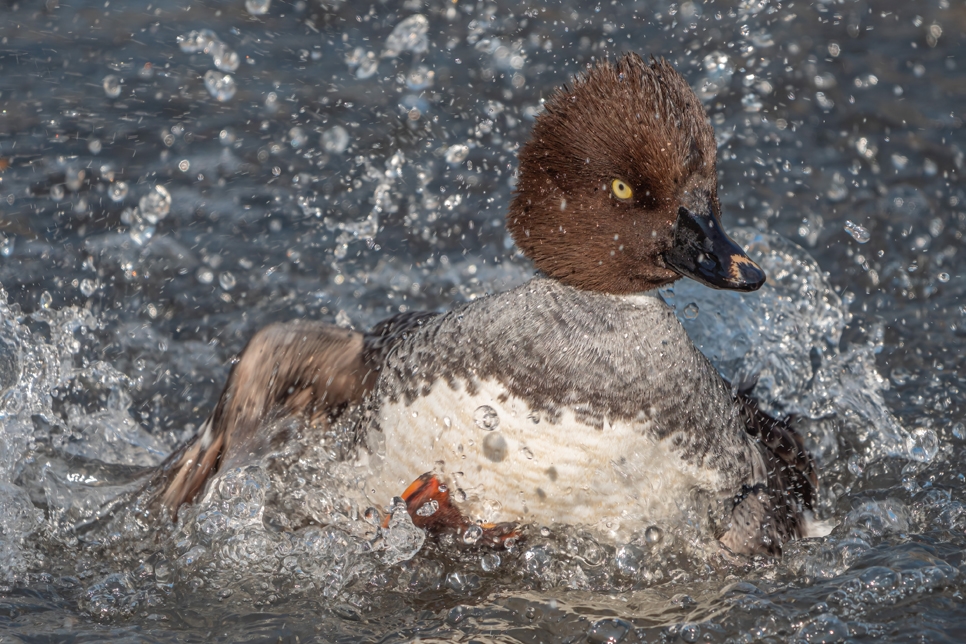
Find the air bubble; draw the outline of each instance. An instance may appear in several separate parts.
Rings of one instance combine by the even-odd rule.
[[[699,308],[696,303],[692,302],[685,307],[683,311],[684,317],[689,320],[693,320],[698,316],[699,312]]]

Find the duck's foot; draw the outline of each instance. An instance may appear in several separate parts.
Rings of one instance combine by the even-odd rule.
[[[516,523],[477,524],[468,520],[452,502],[448,488],[437,476],[430,472],[420,476],[401,494],[414,525],[432,534],[451,532],[456,533],[464,543],[482,545],[492,547],[506,547],[523,535]]]

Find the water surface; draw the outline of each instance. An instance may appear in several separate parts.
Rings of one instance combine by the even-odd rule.
[[[580,3],[233,1],[184,3],[48,1],[7,2],[0,17],[0,588],[0,626],[6,639],[29,641],[384,641],[425,640],[615,642],[962,641],[965,545],[963,355],[966,350],[966,192],[962,188],[965,8],[956,1]],[[577,529],[531,530],[525,543],[500,553],[423,540],[402,517],[381,532],[324,484],[342,475],[325,439],[308,460],[282,474],[263,464],[232,472],[168,531],[141,524],[111,500],[136,487],[138,475],[190,435],[214,403],[231,359],[256,329],[272,321],[306,317],[364,328],[397,311],[443,308],[524,282],[533,272],[502,227],[514,183],[515,155],[548,93],[597,58],[627,51],[666,57],[690,80],[716,127],[724,221],[769,271],[770,283],[757,295],[722,294],[681,282],[665,293],[694,339],[728,377],[747,384],[774,413],[794,414],[822,468],[821,517],[837,526],[828,537],[789,544],[782,562],[724,560],[699,535],[665,525],[658,540],[610,541]]]

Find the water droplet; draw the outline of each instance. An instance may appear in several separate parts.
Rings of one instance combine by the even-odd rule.
[[[297,149],[304,146],[308,139],[307,135],[303,129],[299,127],[294,127],[289,130],[288,136],[289,134],[290,143],[292,147]]]
[[[336,125],[322,134],[321,139],[322,146],[325,151],[334,154],[343,154],[349,145],[349,134],[343,126]]]
[[[211,29],[204,29],[200,30],[194,30],[186,35],[177,36],[177,41],[181,50],[185,53],[196,53],[204,50],[209,47],[211,43],[218,40],[216,35]]]
[[[429,26],[429,22],[427,18],[419,13],[406,18],[395,27],[386,40],[382,57],[395,57],[406,50],[417,54],[428,52],[429,43],[427,33]]]
[[[609,618],[595,622],[590,628],[587,633],[587,642],[590,644],[617,644],[624,641],[627,637],[634,629],[630,623],[620,618]]]
[[[229,100],[235,95],[236,89],[235,81],[231,75],[226,73],[220,73],[214,70],[209,70],[204,77],[204,83],[206,88],[213,97],[220,102],[224,102]]]
[[[687,305],[684,309],[683,312],[685,318],[691,320],[695,319],[698,315],[699,311],[699,307],[696,303],[692,302]]]
[[[110,184],[108,191],[108,195],[111,200],[115,202],[120,202],[124,200],[128,194],[129,188],[127,183],[123,181],[118,181]]]
[[[954,437],[961,440],[966,438],[966,426],[963,422],[959,422],[954,424],[952,428],[952,433]]]
[[[43,291],[40,297],[40,301],[39,302],[42,309],[49,309],[52,304],[52,298],[51,294],[47,291]]]
[[[462,537],[463,542],[470,545],[477,543],[483,535],[483,531],[480,526],[470,525],[464,530]]]
[[[763,104],[757,93],[749,92],[743,96],[741,102],[743,107],[746,112],[757,112],[761,111]]]
[[[63,184],[56,184],[51,187],[49,193],[50,196],[53,201],[60,201],[65,197],[65,192]]]
[[[947,283],[950,279],[950,274],[946,272],[942,272],[937,276],[939,281],[943,283]]]
[[[238,54],[220,41],[214,41],[209,48],[209,53],[211,54],[213,63],[218,70],[225,72],[233,72],[237,70],[240,60]]]
[[[458,164],[464,161],[468,156],[470,149],[468,145],[464,144],[454,144],[447,149],[445,153],[445,160],[451,164]]]
[[[435,76],[435,72],[425,65],[419,65],[410,71],[406,78],[406,87],[411,90],[416,91],[427,89],[433,85]]]
[[[494,432],[485,437],[482,444],[482,450],[485,457],[494,462],[501,462],[506,459],[508,452],[508,447],[506,439],[499,432]]]
[[[236,285],[236,278],[230,271],[226,271],[221,273],[219,277],[219,283],[222,289],[226,291],[232,290]]]
[[[169,214],[171,205],[171,197],[166,188],[161,185],[155,185],[153,189],[146,195],[139,200],[139,210],[144,219],[151,224],[155,224]]]
[[[649,526],[644,533],[645,540],[648,545],[655,545],[659,543],[663,540],[663,530],[656,526]]]
[[[700,628],[697,624],[691,623],[686,623],[681,626],[679,634],[682,640],[689,643],[697,641],[700,635]]]
[[[864,472],[864,462],[862,458],[857,455],[851,455],[848,461],[847,467],[851,474],[857,477],[861,477]]]
[[[340,327],[347,328],[351,328],[352,324],[351,319],[345,310],[340,310],[337,314],[335,318],[335,324]]]
[[[938,452],[939,445],[937,435],[930,429],[921,427],[914,429],[911,434],[912,445],[910,451],[911,458],[920,462],[929,462],[935,457]]]
[[[489,431],[495,430],[499,425],[500,421],[499,416],[495,409],[488,405],[482,405],[475,410],[474,415],[475,424],[480,428]]]
[[[108,75],[103,78],[102,84],[105,94],[109,98],[113,99],[118,97],[121,93],[121,83],[118,77],[114,75]]]
[[[498,569],[501,564],[501,559],[499,555],[494,553],[485,554],[481,559],[481,567],[486,572],[492,572],[497,569]]]
[[[871,236],[868,230],[861,226],[847,219],[844,225],[845,231],[859,243],[862,244],[866,243],[870,240]]]
[[[729,85],[734,73],[734,68],[730,61],[730,57],[726,53],[719,51],[714,51],[704,57],[703,62],[705,73],[699,80],[697,85],[699,98],[704,101],[709,101]]]
[[[210,268],[206,267],[200,267],[196,273],[196,277],[201,284],[211,284],[214,279],[214,272]]]
[[[245,7],[249,14],[254,15],[264,15],[269,11],[271,0],[246,0]]]
[[[97,284],[93,279],[86,278],[81,280],[79,288],[81,292],[85,297],[89,297],[93,295],[97,288]]]
[[[102,150],[102,142],[98,139],[94,138],[89,141],[88,145],[88,149],[91,154],[95,155],[99,154]]]
[[[424,517],[431,516],[436,513],[439,507],[439,503],[435,499],[431,499],[419,507],[416,512],[417,516]]]

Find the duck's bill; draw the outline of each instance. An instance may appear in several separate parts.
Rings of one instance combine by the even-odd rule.
[[[673,246],[664,256],[666,264],[676,272],[713,288],[743,291],[754,291],[761,287],[766,278],[763,271],[724,231],[719,218],[712,207],[705,213],[696,213],[681,207],[675,224]]]

